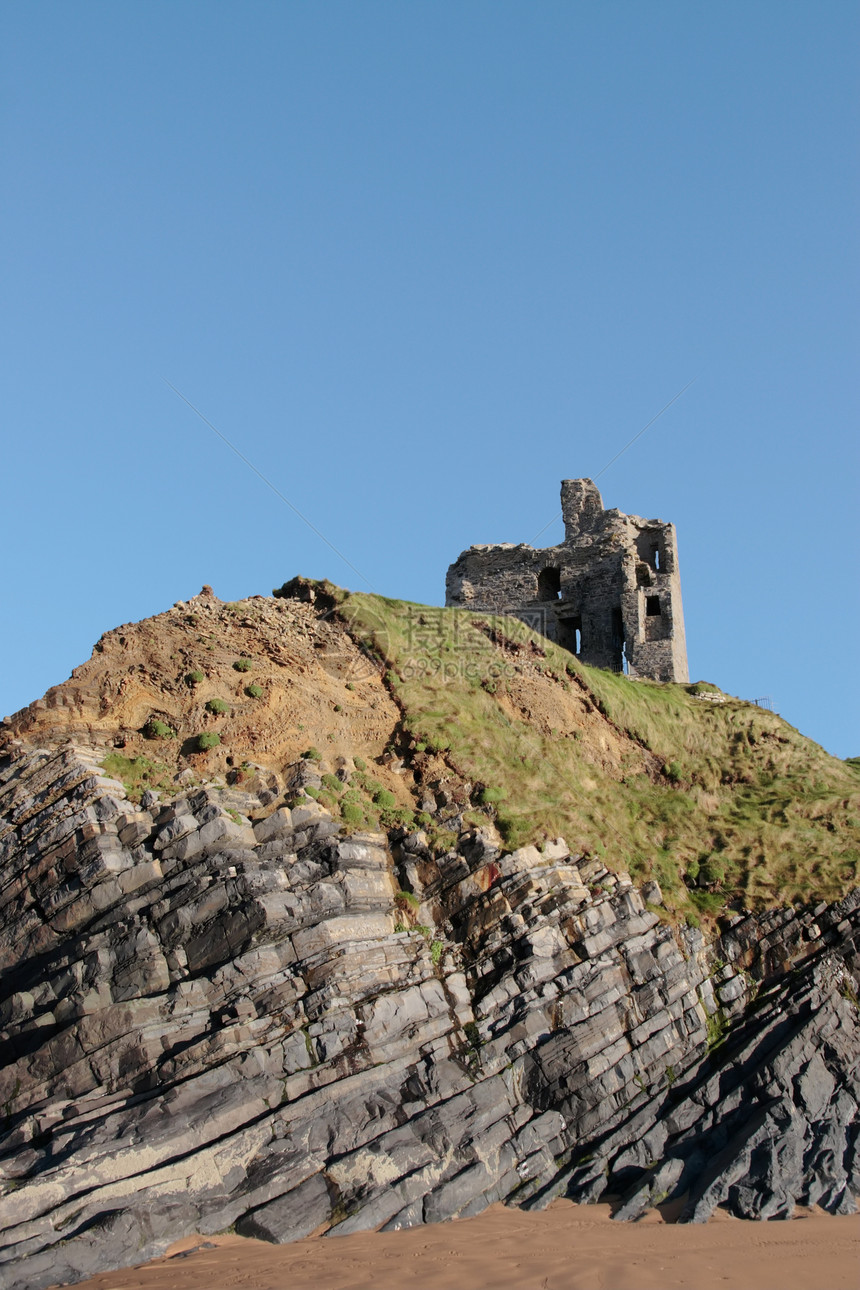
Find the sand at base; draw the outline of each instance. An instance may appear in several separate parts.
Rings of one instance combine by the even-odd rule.
[[[721,1214],[703,1226],[667,1224],[654,1212],[636,1224],[611,1222],[607,1205],[581,1206],[558,1200],[544,1213],[529,1214],[497,1204],[475,1218],[393,1232],[309,1239],[281,1247],[233,1236],[191,1238],[173,1246],[164,1258],[120,1272],[102,1274],[81,1284],[81,1290],[625,1290],[857,1290],[860,1285],[860,1214],[836,1218],[811,1210],[788,1222],[743,1222]]]

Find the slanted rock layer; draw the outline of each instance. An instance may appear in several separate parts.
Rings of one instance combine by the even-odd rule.
[[[799,1200],[844,1213],[860,1188],[857,971],[860,892],[835,905],[737,919],[717,942],[663,920],[655,883],[644,894],[594,861],[571,855],[563,840],[504,854],[490,830],[471,830],[440,858],[420,835],[345,834],[318,806],[277,807],[266,789],[255,795],[204,784],[161,803],[147,793],[138,807],[101,771],[96,747],[15,749],[0,769],[0,1021],[2,1033],[0,1286],[32,1289],[156,1255],[180,1235],[228,1229],[273,1240],[431,1222],[476,1212],[496,1200],[539,1207],[561,1192],[583,1199],[622,1192],[621,1217],[668,1198],[686,1195],[686,1217],[700,1222],[720,1203],[745,1216],[782,1216]]]

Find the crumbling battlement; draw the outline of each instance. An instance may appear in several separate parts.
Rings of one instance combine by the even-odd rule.
[[[566,537],[561,545],[540,550],[526,544],[474,545],[449,567],[446,582],[446,605],[484,612],[514,614],[591,665],[654,680],[687,682],[688,670],[675,530],[672,524],[604,509],[600,492],[590,479],[562,480],[561,501]]]

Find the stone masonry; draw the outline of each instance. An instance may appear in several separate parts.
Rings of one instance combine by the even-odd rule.
[[[599,490],[590,479],[562,480],[561,501],[566,536],[560,545],[540,550],[526,544],[473,545],[448,568],[445,605],[483,612],[513,614],[575,654],[585,663],[642,678],[668,682],[685,682],[689,680],[675,529],[671,523],[627,515],[616,509],[605,510]]]

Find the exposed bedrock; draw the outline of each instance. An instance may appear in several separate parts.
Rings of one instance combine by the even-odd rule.
[[[0,1146],[0,1286],[31,1290],[155,1256],[180,1235],[228,1229],[276,1241],[422,1223],[475,1213],[496,1200],[536,1207],[563,1193],[582,1200],[621,1194],[620,1218],[674,1197],[685,1197],[684,1218],[700,1222],[720,1204],[745,1217],[782,1217],[799,1201],[845,1213],[860,1190],[857,978],[860,892],[833,906],[784,910],[739,920],[714,943],[661,919],[658,889],[640,893],[625,878],[571,854],[562,841],[503,855],[488,832],[465,833],[447,855],[434,857],[418,833],[393,845],[381,834],[344,835],[317,805],[265,814],[259,798],[210,785],[141,809],[98,769],[95,751],[68,748],[20,752],[0,770],[0,1100],[4,1130]]]

